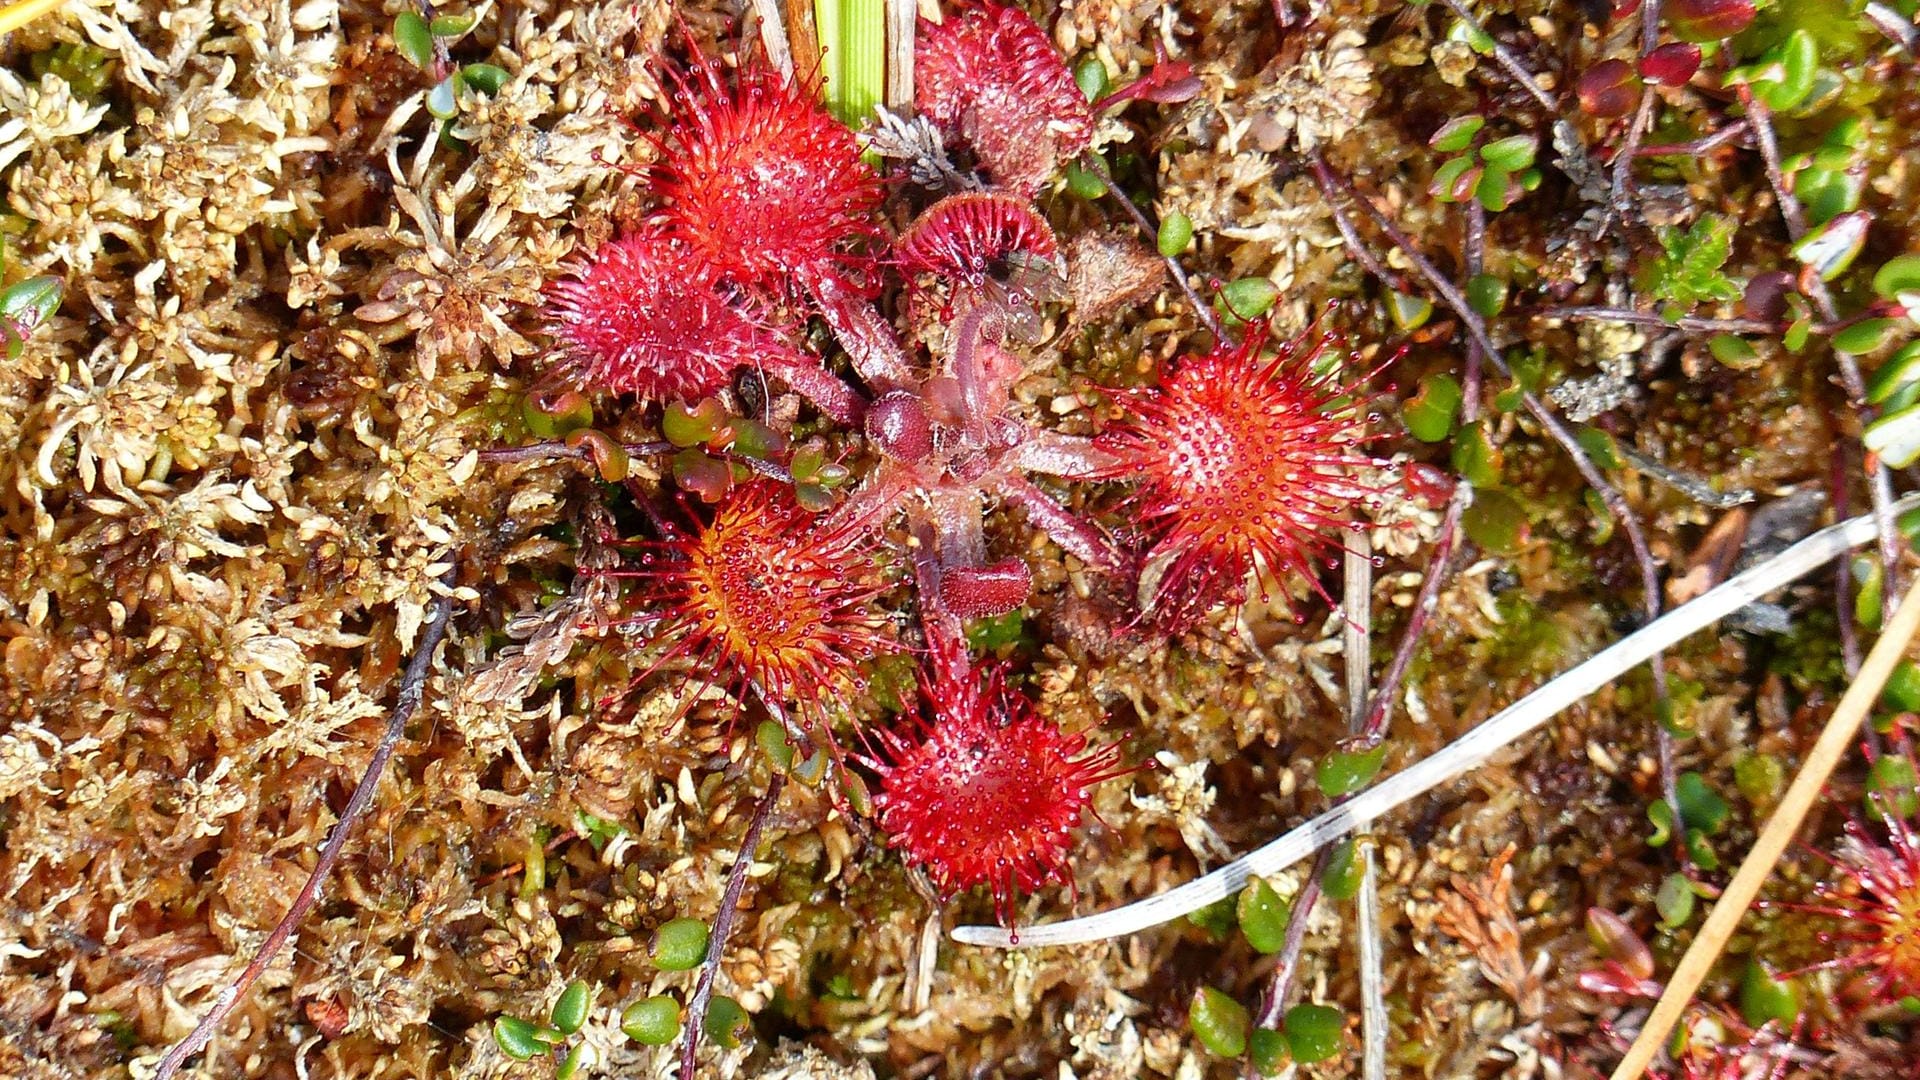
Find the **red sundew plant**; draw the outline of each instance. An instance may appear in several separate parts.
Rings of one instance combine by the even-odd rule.
[[[878,177],[861,158],[853,133],[825,110],[809,80],[786,82],[774,71],[755,64],[740,71],[735,87],[726,86],[715,66],[696,53],[692,71],[682,80],[675,110],[681,117],[669,132],[656,172],[656,191],[666,203],[661,215],[697,259],[742,284],[783,289],[795,280],[844,267],[855,259],[853,248],[878,236],[875,216],[884,192]]]
[[[909,862],[923,867],[938,890],[948,896],[983,884],[989,889],[1000,922],[1011,926],[1018,897],[1052,880],[1072,884],[1067,864],[1071,840],[1098,784],[1133,771],[1122,765],[1122,744],[1092,746],[1085,732],[1067,733],[1038,715],[1025,697],[1006,688],[1003,671],[995,667],[982,677],[960,660],[936,648],[934,671],[921,679],[926,715],[911,734],[884,732],[875,737],[878,752],[865,762],[879,774],[882,789],[873,797],[877,818],[889,841]]]
[[[1823,903],[1804,908],[1842,920],[1845,928],[1822,938],[1851,947],[1849,952],[1814,967],[1856,970],[1868,977],[1876,1003],[1889,1003],[1920,994],[1920,842],[1911,823],[1894,813],[1885,815],[1886,843],[1877,843],[1858,820],[1849,822],[1834,856],[1834,865],[1844,876],[1840,882],[1822,882],[1817,892]]]
[[[710,524],[671,538],[646,553],[643,568],[633,574],[646,582],[639,599],[661,616],[652,636],[669,645],[661,663],[685,657],[715,682],[754,687],[770,704],[797,703],[802,714],[817,714],[820,703],[863,686],[858,664],[897,647],[884,632],[885,622],[869,605],[880,589],[860,533],[826,528],[797,504],[789,488],[763,479],[736,488],[716,511]]]
[[[604,243],[566,277],[549,286],[547,317],[565,352],[565,373],[582,385],[615,393],[630,393],[649,401],[702,398],[726,385],[735,369],[752,365],[784,379],[834,417],[849,422],[861,413],[858,397],[784,337],[727,296],[710,269],[688,258],[685,248],[656,229],[647,229]]]
[[[894,245],[894,258],[905,273],[930,275],[969,293],[977,293],[997,282],[1013,279],[1028,268],[1058,275],[1058,245],[1051,226],[1024,200],[989,191],[954,194],[932,205],[910,224]]]
[[[1024,195],[1034,195],[1065,163],[1089,147],[1094,127],[1090,105],[1044,31],[1024,11],[987,1],[937,24],[922,20],[915,52],[915,107],[950,135],[969,146],[995,184]]]
[[[1298,572],[1319,588],[1312,563],[1315,555],[1336,546],[1330,533],[1345,526],[1350,506],[1376,496],[1353,476],[1354,471],[1377,463],[1355,450],[1366,438],[1357,383],[1343,383],[1337,370],[1318,370],[1330,347],[1345,347],[1338,333],[1310,331],[1306,337],[1280,343],[1271,359],[1264,355],[1269,336],[1265,324],[1254,323],[1238,346],[1218,346],[1206,356],[1184,360],[1156,387],[1124,394],[1131,414],[1098,441],[1120,463],[1107,474],[1113,479],[1138,478],[1135,509],[1154,537],[1141,590],[1141,608],[1173,626],[1183,624],[1220,601],[1237,598],[1247,575],[1258,564],[1270,573]]]
[[[809,292],[863,377],[880,390],[908,380],[908,363],[884,321],[874,312],[859,277],[872,261],[862,250],[880,239],[877,214],[885,191],[877,174],[863,161],[853,133],[823,108],[812,79],[785,80],[761,62],[748,63],[729,87],[713,64],[695,50],[690,72],[676,79],[678,119],[661,143],[659,162],[647,171],[664,205],[658,217],[695,258],[724,280],[779,298]]]

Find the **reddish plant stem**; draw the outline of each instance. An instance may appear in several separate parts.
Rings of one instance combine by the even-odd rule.
[[[728,940],[738,919],[738,910],[754,855],[765,827],[786,783],[785,773],[773,772],[767,790],[756,804],[739,852],[729,874],[701,970],[687,1004],[687,1017],[681,1056],[680,1077],[696,1077],[697,1054],[704,1027],[705,1016]]]
[[[1130,561],[1112,539],[1091,525],[1078,519],[1043,490],[1023,477],[1009,476],[997,483],[998,491],[1004,498],[1025,510],[1029,519],[1065,551],[1092,567],[1113,574],[1124,573]]]
[[[933,523],[914,512],[911,523],[915,580],[923,632],[929,653],[954,663],[956,673],[965,674],[971,671],[963,624],[940,601],[941,568],[937,536]]]
[[[805,285],[813,296],[823,317],[846,352],[859,375],[876,394],[914,385],[914,373],[892,325],[882,318],[871,302],[830,269],[822,268],[806,275]]]
[[[1374,687],[1366,708],[1365,721],[1357,733],[1364,747],[1377,746],[1385,737],[1394,702],[1422,640],[1448,572],[1455,548],[1461,518],[1471,494],[1471,487],[1463,482],[1455,487],[1426,567],[1425,576],[1394,657],[1380,682]],[[1330,845],[1318,853],[1307,879],[1292,903],[1286,935],[1269,983],[1257,1011],[1255,1026],[1274,1028],[1286,1008],[1296,974],[1309,916],[1322,893],[1321,882],[1333,850]],[[1349,798],[1341,797],[1334,806]]]
[[[591,457],[586,446],[575,447],[559,441],[546,441],[515,447],[493,448],[477,452],[480,461],[492,463],[519,462],[564,458],[587,460]],[[740,465],[759,475],[785,483],[793,482],[792,474],[778,463],[729,452],[720,452],[712,456]],[[668,455],[683,449],[665,441],[622,444],[622,449],[632,457]]]
[[[1477,341],[1470,340],[1462,382],[1461,422],[1469,425],[1477,420],[1480,412],[1484,365],[1486,354]],[[1467,219],[1463,245],[1464,277],[1468,281],[1483,272],[1486,218],[1484,208],[1476,198],[1466,203]]]
[[[1920,49],[1920,30],[1910,21],[1902,17],[1899,12],[1876,0],[1865,5],[1864,14],[1884,35],[1911,55]]]
[[[1748,121],[1743,119],[1726,124],[1711,134],[1683,143],[1655,144],[1639,146],[1635,152],[1638,157],[1677,155],[1702,155],[1728,143],[1747,133],[1749,129]]]
[[[1308,156],[1317,180],[1336,219],[1343,214],[1338,197],[1343,195],[1360,206],[1416,269],[1427,285],[1447,303],[1497,370],[1510,379],[1513,374],[1491,338],[1485,322],[1458,287],[1440,272],[1388,215],[1331,170],[1317,153]],[[1523,406],[1570,458],[1586,483],[1599,493],[1608,510],[1626,534],[1639,566],[1643,591],[1643,611],[1648,622],[1659,616],[1660,604],[1658,573],[1641,523],[1617,488],[1604,477],[1562,421],[1532,392],[1522,392]],[[1677,777],[1672,762],[1671,737],[1662,725],[1655,730],[1664,797],[1678,821]],[[1657,702],[1665,703],[1668,693],[1663,654],[1656,653],[1648,659]]]
[[[320,849],[317,862],[287,911],[256,950],[253,959],[232,983],[217,996],[214,1006],[196,1025],[192,1032],[169,1050],[156,1067],[152,1080],[171,1080],[189,1058],[204,1049],[220,1025],[245,996],[319,900],[327,880],[342,855],[347,838],[369,810],[381,778],[411,717],[420,705],[432,659],[444,637],[453,610],[451,593],[440,593],[434,599],[413,654],[401,680],[396,702],[381,738],[343,812]],[[442,583],[451,590],[451,569]]]
[[[1360,733],[1367,747],[1375,746],[1384,739],[1398,693],[1416,655],[1427,624],[1436,609],[1440,591],[1446,580],[1459,532],[1460,522],[1471,495],[1471,487],[1463,482],[1457,485],[1449,501],[1425,573],[1421,588],[1410,611],[1405,631],[1393,657],[1373,692],[1365,723]]]
[[[1109,192],[1132,219],[1151,244],[1157,242],[1158,229],[1112,177],[1104,162],[1091,152],[1081,155],[1080,165],[1098,177]],[[1223,343],[1229,340],[1219,320],[1210,306],[1200,298],[1184,269],[1176,258],[1162,255],[1162,259],[1176,283],[1193,307],[1196,317],[1218,342]]]
[[[1607,210],[1609,221],[1614,219],[1625,220],[1630,209],[1626,200],[1632,183],[1632,170],[1642,138],[1651,126],[1657,95],[1655,87],[1650,83],[1645,85],[1622,147],[1614,160],[1614,173]],[[1659,43],[1660,0],[1644,0],[1641,6],[1642,55],[1651,53]]]
[[[1792,241],[1798,242],[1808,230],[1800,203],[1784,180],[1769,108],[1753,96],[1749,87],[1742,85],[1736,88],[1743,106],[1748,110],[1750,124]],[[1889,597],[1899,592],[1899,564],[1900,540],[1892,512],[1893,495],[1890,474],[1883,464],[1869,454],[1868,483],[1883,573],[1883,588]],[[1845,392],[1864,425],[1873,421],[1876,411],[1866,403],[1866,387],[1856,359],[1850,353],[1833,352]],[[1817,275],[1801,275],[1808,283],[1808,293],[1823,319],[1832,324],[1839,319],[1830,292]]]
[[[1512,50],[1489,33],[1460,0],[1442,0],[1470,30],[1478,33],[1493,43],[1493,55],[1496,62],[1511,77],[1550,115],[1558,117],[1560,110],[1558,103],[1539,83],[1537,79],[1519,60]]]

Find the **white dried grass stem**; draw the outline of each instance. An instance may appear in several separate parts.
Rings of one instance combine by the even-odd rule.
[[[1567,708],[1654,655],[1737,610],[1793,582],[1875,537],[1874,515],[1862,515],[1820,531],[1647,625],[1501,711],[1435,754],[1383,780],[1346,803],[1314,817],[1261,848],[1209,874],[1164,893],[1096,915],[1019,929],[1019,949],[1085,943],[1131,934],[1177,919],[1240,892],[1252,877],[1273,875],[1440,785],[1460,777]],[[959,943],[1000,948],[1016,947],[1003,927],[961,926],[951,934]],[[1909,496],[1890,508],[1896,514],[1920,506],[1920,496]]]
[[[759,36],[768,59],[780,76],[783,82],[791,82],[794,75],[794,64],[783,14],[778,0],[751,0],[751,7],[758,23]]]

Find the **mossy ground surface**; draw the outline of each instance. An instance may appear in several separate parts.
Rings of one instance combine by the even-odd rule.
[[[7,279],[59,274],[68,300],[0,377],[0,1078],[137,1077],[205,1011],[288,906],[372,750],[437,584],[451,566],[457,615],[426,700],[324,900],[193,1069],[204,1077],[542,1077],[553,1065],[507,1059],[490,1033],[497,1015],[540,1017],[574,977],[598,988],[585,1031],[603,1076],[664,1076],[675,1058],[618,1033],[622,1005],[689,982],[647,960],[652,928],[676,916],[710,919],[770,764],[736,702],[656,672],[627,632],[620,579],[578,572],[619,559],[600,539],[644,520],[575,462],[487,463],[478,452],[528,441],[520,403],[553,351],[539,316],[542,284],[648,210],[635,177],[608,165],[649,161],[681,46],[670,9],[650,0],[492,5],[454,55],[507,70],[500,93],[464,102],[449,144],[432,138],[424,75],[395,52],[392,7],[283,0],[76,0],[0,42]],[[1331,299],[1371,359],[1407,345],[1385,381],[1377,454],[1447,466],[1449,446],[1420,444],[1399,428],[1398,399],[1466,361],[1466,339],[1447,312],[1408,336],[1384,318],[1383,290],[1349,254],[1304,156],[1314,152],[1384,206],[1446,274],[1462,273],[1468,212],[1430,196],[1433,130],[1467,111],[1542,140],[1543,183],[1486,221],[1485,265],[1512,286],[1495,338],[1553,385],[1616,395],[1594,426],[1673,470],[1759,497],[1746,511],[1712,509],[1638,468],[1611,467],[1670,581],[1703,562],[1713,526],[1799,491],[1865,505],[1858,432],[1824,344],[1794,354],[1760,333],[1753,362],[1721,363],[1699,333],[1527,317],[1542,305],[1655,306],[1634,278],[1660,250],[1654,229],[1715,213],[1735,225],[1726,279],[1797,269],[1760,154],[1746,147],[1645,161],[1627,218],[1596,230],[1596,203],[1546,149],[1563,116],[1595,155],[1619,144],[1618,125],[1581,116],[1570,86],[1638,31],[1592,21],[1607,5],[1497,1],[1469,5],[1564,104],[1553,116],[1460,40],[1443,6],[1331,0],[1283,34],[1267,2],[1083,0],[1034,10],[1068,56],[1098,55],[1124,84],[1166,47],[1193,63],[1204,89],[1187,103],[1132,106],[1099,134],[1120,179],[1157,213],[1187,213],[1200,240],[1183,260],[1201,279],[1264,276],[1280,287],[1276,323],[1297,330]],[[1252,1002],[1273,967],[1223,913],[1102,945],[1024,954],[963,949],[924,931],[992,917],[980,894],[935,910],[865,821],[815,787],[793,783],[773,813],[719,984],[754,1015],[754,1039],[702,1059],[721,1076],[1234,1076],[1190,1034],[1187,1001],[1204,984]],[[1660,930],[1654,900],[1675,856],[1646,842],[1659,786],[1651,683],[1641,672],[1596,695],[1486,766],[1379,825],[1391,1077],[1582,1077],[1614,1060],[1637,1003],[1581,991],[1590,905],[1625,917],[1667,970],[1698,922]],[[1021,907],[1029,921],[1110,906],[1171,887],[1324,807],[1312,769],[1345,733],[1337,620],[1301,581],[1167,643],[1116,636],[1111,589],[1009,510],[989,517],[989,550],[1029,558],[1037,593],[1020,618],[975,630],[1058,723],[1104,726],[1158,766],[1102,787],[1074,863],[1078,898],[1050,889]],[[1393,721],[1389,769],[1415,761],[1636,624],[1639,576],[1620,529],[1596,518],[1577,472],[1488,372],[1485,431],[1503,455],[1498,488],[1526,524],[1480,521],[1444,590]],[[1756,755],[1790,768],[1846,683],[1831,578],[1782,597],[1792,630],[1700,636],[1668,658],[1695,734],[1677,742],[1678,763],[1727,797],[1715,883],[1739,857],[1776,792]],[[1047,424],[1085,434],[1117,407],[1092,387],[1140,382],[1205,336],[1173,289],[1082,273],[1019,402]],[[1840,0],[1844,38],[1824,45],[1848,87],[1827,112],[1777,118],[1785,154],[1813,149],[1842,113],[1867,118],[1860,204],[1876,214],[1862,268],[1914,247],[1920,105],[1913,66]],[[1915,1024],[1851,1005],[1844,973],[1805,975],[1804,1050],[1788,1075],[1910,1077],[1920,1061]],[[1440,515],[1399,497],[1377,512],[1376,672],[1398,642]],[[1352,1017],[1347,1048],[1302,1076],[1360,1075],[1353,906],[1326,902],[1309,924],[1298,987]],[[1788,970],[1832,955],[1810,918],[1776,907],[1753,916],[1702,999],[1729,1003],[1750,956]],[[1835,871],[1817,855],[1859,807],[1865,766],[1852,761],[1769,895],[1792,900]],[[1060,184],[1041,201],[1062,236],[1131,244],[1115,204],[1082,200]],[[1728,122],[1725,95],[1678,89],[1662,96],[1653,141],[1681,142]],[[676,13],[712,56],[735,56],[737,10],[699,0]],[[844,723],[888,724],[913,693],[895,664]],[[654,438],[654,413],[600,397],[596,424],[620,439]],[[1080,484],[1067,497],[1090,517],[1120,521],[1119,491]],[[1834,282],[1844,312],[1871,300],[1858,272]],[[830,431],[827,448],[862,468],[860,440]],[[1365,237],[1393,273],[1418,281],[1364,222]],[[906,585],[885,596],[912,637]]]

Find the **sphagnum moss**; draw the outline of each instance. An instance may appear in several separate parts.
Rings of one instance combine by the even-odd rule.
[[[552,351],[534,310],[568,262],[639,221],[637,182],[606,162],[646,163],[659,151],[624,125],[671,98],[658,56],[674,14],[665,4],[535,2],[482,18],[456,59],[499,64],[508,80],[461,115],[461,147],[431,138],[419,75],[389,45],[392,12],[287,4],[199,10],[74,4],[11,35],[0,63],[4,284],[54,273],[68,297],[0,370],[0,933],[0,1076],[109,1076],[156,1054],[207,1006],[289,901],[360,768],[443,568],[454,563],[462,614],[423,713],[319,914],[217,1042],[207,1071],[257,1076],[521,1075],[488,1034],[495,1016],[539,1013],[576,976],[605,989],[579,1032],[608,1076],[646,1073],[666,1054],[619,1034],[619,1006],[653,997],[646,935],[672,917],[711,921],[747,810],[768,774],[733,701],[642,687],[607,576],[605,495],[568,463],[483,465],[474,453],[522,439],[498,401],[523,396]],[[1188,266],[1204,278],[1273,280],[1283,326],[1364,285],[1294,151],[1309,146],[1389,203],[1428,254],[1463,252],[1454,210],[1425,202],[1427,138],[1452,113],[1495,101],[1530,131],[1548,121],[1437,12],[1342,0],[1282,34],[1268,5],[1078,5],[1033,13],[1070,62],[1097,52],[1113,86],[1127,86],[1171,48],[1203,81],[1195,100],[1096,116],[1091,137],[1123,185],[1194,224]],[[824,788],[794,783],[779,807],[720,982],[762,1025],[812,1042],[720,1052],[720,1072],[799,1078],[910,1071],[1171,1075],[1204,1063],[1183,1016],[1197,986],[1244,995],[1257,977],[1249,946],[1195,926],[1112,947],[1011,958],[928,943],[926,901]],[[1392,823],[1383,844],[1389,978],[1402,994],[1391,1075],[1605,1061],[1607,1004],[1573,992],[1583,910],[1598,904],[1649,927],[1666,857],[1643,848],[1645,806],[1655,795],[1644,699],[1613,690],[1510,761]],[[982,515],[986,552],[1027,558],[1033,574],[1017,657],[1039,717],[1074,731],[1101,716],[1163,757],[1164,771],[1092,793],[1101,820],[1074,852],[1083,907],[1159,892],[1319,807],[1309,770],[1345,727],[1330,681],[1338,629],[1263,609],[1207,618],[1167,650],[1131,645],[1111,630],[1109,587],[1011,512]],[[1615,633],[1619,557],[1594,535],[1557,453],[1496,412],[1512,498],[1538,510],[1530,547],[1468,563],[1445,591],[1394,739],[1423,754],[1557,667],[1533,629],[1550,624],[1565,660]],[[1734,371],[1685,338],[1658,346],[1672,362],[1631,374],[1646,391],[1594,421],[1672,465],[1767,493],[1821,489],[1852,428],[1815,352]],[[1079,436],[1121,416],[1093,387],[1148,382],[1158,362],[1205,349],[1180,301],[1154,296],[1041,344],[1009,400]],[[1751,638],[1675,661],[1725,703],[1680,753],[1731,798],[1739,730],[1790,760],[1799,712],[1821,709],[1842,662],[1788,664],[1792,678],[1766,682],[1778,642]],[[1791,268],[1757,154],[1731,145],[1709,171],[1666,160],[1642,166],[1645,211],[1666,225],[1704,205],[1740,223],[1730,279]],[[1512,840],[1521,961],[1547,951],[1547,1014],[1528,1026],[1478,973],[1487,957],[1435,922],[1457,874],[1472,882]],[[1578,292],[1631,278],[1591,259],[1577,195],[1555,178],[1491,222],[1486,269]],[[1912,248],[1914,75],[1863,46],[1858,62],[1887,76],[1849,103],[1881,129],[1864,157],[1876,255]],[[1560,92],[1631,25],[1586,34],[1574,4],[1532,3],[1477,15]],[[1909,1067],[1898,1016],[1877,1032],[1838,1025],[1810,1036],[1838,1072]],[[1319,1001],[1352,1001],[1342,907],[1323,905],[1304,951]],[[1715,517],[1662,486],[1632,492],[1673,562]],[[1628,346],[1548,320],[1505,324],[1577,373]],[[1377,608],[1403,602],[1431,521],[1386,531]],[[1112,209],[1055,191],[1040,203],[1067,251]],[[698,2],[679,11],[706,57],[737,67],[726,12]],[[1436,321],[1416,332],[1401,383],[1461,362]],[[1703,130],[1720,120],[1710,99],[1683,88],[1663,98],[1663,121]],[[1787,158],[1816,146],[1819,115],[1776,118]],[[594,402],[620,438],[650,438],[648,417]],[[1102,493],[1072,490],[1063,504],[1082,516],[1110,512]],[[98,50],[100,65],[34,63],[61,48]],[[946,924],[988,914],[978,895],[945,910]],[[542,846],[539,887],[523,898],[529,844]],[[1381,521],[1423,521],[1408,502],[1381,508]],[[1846,815],[1835,809],[1812,832],[1831,842]],[[879,704],[855,700],[853,722],[881,722]],[[871,468],[850,437],[822,445]]]

